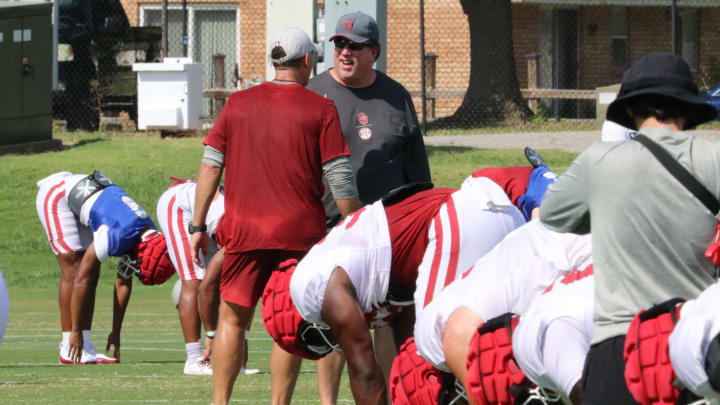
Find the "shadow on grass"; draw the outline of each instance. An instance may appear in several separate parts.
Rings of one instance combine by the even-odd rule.
[[[38,363],[34,364],[26,363],[24,364],[6,364],[0,365],[0,369],[10,369],[33,368],[50,368],[65,367],[68,365],[57,364],[59,363]],[[0,386],[4,382],[0,381]]]
[[[81,140],[74,144],[70,145],[65,145],[63,146],[63,150],[69,150],[69,149],[81,147],[86,145],[99,142],[103,142],[107,141],[106,139],[96,138],[92,139],[89,139]]]
[[[153,365],[175,364],[184,364],[186,360],[150,360],[146,361],[135,361],[128,363],[120,363],[123,364],[132,364]]]
[[[439,146],[425,145],[428,156],[429,157],[434,154],[445,153],[463,153],[475,150],[481,150],[481,149],[463,146]]]

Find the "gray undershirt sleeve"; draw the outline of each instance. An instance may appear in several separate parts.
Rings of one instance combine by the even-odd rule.
[[[209,145],[205,145],[204,153],[201,161],[208,164],[222,168],[224,168],[225,164],[225,156],[223,153]]]
[[[349,158],[348,156],[342,156],[331,160],[323,165],[323,173],[327,180],[334,199],[337,200],[349,199],[358,195],[355,180]]]

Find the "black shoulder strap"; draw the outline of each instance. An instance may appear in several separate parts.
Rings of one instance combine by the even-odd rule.
[[[667,170],[696,197],[701,202],[716,216],[720,210],[720,203],[714,195],[709,191],[686,169],[663,148],[652,140],[641,134],[639,134],[633,139],[639,142],[648,149]]]

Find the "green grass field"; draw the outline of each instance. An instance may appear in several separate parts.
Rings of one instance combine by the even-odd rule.
[[[170,299],[170,291],[176,278],[161,286],[147,287],[136,283],[122,332],[122,365],[63,366],[57,365],[58,345],[60,339],[57,291],[59,268],[52,254],[35,210],[36,182],[48,175],[61,170],[84,174],[98,168],[120,185],[155,218],[156,200],[170,182],[169,175],[192,177],[196,174],[202,150],[202,138],[160,138],[156,135],[113,133],[74,134],[63,133],[55,135],[66,145],[64,151],[23,156],[0,156],[0,210],[3,214],[4,231],[0,233],[0,266],[9,286],[11,313],[5,338],[0,348],[0,404],[166,403],[177,404],[211,403],[212,377],[183,377],[184,346],[178,318]],[[457,187],[468,174],[483,167],[527,164],[520,149],[498,150],[479,150],[457,147],[428,147],[433,182],[439,187]],[[270,398],[270,378],[267,372],[271,342],[263,327],[259,313],[254,320],[250,336],[249,368],[260,368],[263,372],[258,375],[238,377],[231,401],[242,403],[268,403]],[[116,258],[104,263],[99,284],[93,328],[93,343],[102,350],[110,328],[112,283]],[[318,403],[313,363],[305,361],[294,395],[293,403]],[[558,151],[540,151],[548,164],[559,173],[565,171],[576,155]],[[345,375],[340,393],[340,402],[353,402]]]

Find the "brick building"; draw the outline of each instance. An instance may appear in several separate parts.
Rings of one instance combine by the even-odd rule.
[[[514,48],[518,78],[523,88],[528,86],[528,55],[536,54],[538,69],[538,87],[591,89],[619,82],[625,69],[633,62],[649,52],[671,50],[670,8],[665,0],[510,0],[512,4]],[[266,9],[268,0],[238,0],[230,1],[188,0],[189,26],[188,52],[195,60],[206,59],[210,53],[220,52],[226,55],[227,78],[231,76],[233,68],[237,63],[239,76],[245,79],[264,78],[266,63]],[[467,17],[463,13],[459,0],[425,0],[425,52],[435,55],[434,84],[436,89],[462,91],[467,88],[470,65],[470,42]],[[720,78],[717,74],[720,46],[720,0],[678,0],[680,29],[678,33],[678,48],[702,80],[711,85]],[[419,0],[387,0],[387,73],[411,90],[419,90],[421,86],[420,54]],[[135,25],[159,25],[161,0],[121,0],[131,23]],[[169,5],[170,54],[180,55],[182,47],[180,36],[182,20],[180,0],[170,0]],[[435,115],[439,117],[453,113],[462,97],[436,99]],[[324,25],[331,31],[335,22],[329,22]],[[415,99],[418,110],[421,100]]]
[[[671,11],[667,1],[659,0],[512,0],[514,50],[518,79],[522,88],[528,87],[528,55],[536,55],[538,67],[538,88],[564,88],[591,89],[620,82],[623,72],[635,61],[652,51],[672,51]],[[464,90],[468,84],[470,61],[468,20],[462,11],[459,0],[425,0],[425,52],[437,55],[436,61],[435,88],[447,90]],[[677,0],[680,7],[678,13],[679,31],[676,35],[680,54],[691,64],[700,86],[714,86],[720,84],[720,11],[720,0]],[[418,2],[411,0],[389,0],[388,5],[388,73],[411,89],[420,89]],[[435,115],[439,117],[451,114],[461,102],[461,98],[437,99]],[[595,111],[585,107],[586,113]]]

